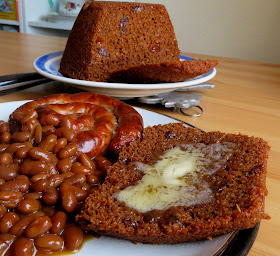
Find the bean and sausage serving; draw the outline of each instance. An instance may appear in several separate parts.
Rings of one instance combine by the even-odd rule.
[[[80,248],[83,242],[85,234],[75,222],[75,216],[85,199],[105,179],[106,171],[112,164],[104,155],[109,151],[117,154],[121,148],[128,143],[140,137],[143,127],[142,118],[133,108],[115,99],[91,93],[81,93],[83,94],[70,95],[66,94],[51,96],[27,103],[12,113],[8,122],[0,121],[0,255],[29,256],[48,254],[63,250],[74,251]]]

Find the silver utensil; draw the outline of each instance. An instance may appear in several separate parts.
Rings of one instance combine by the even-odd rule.
[[[52,81],[52,80],[41,75],[35,72],[30,72],[28,73],[21,73],[8,75],[0,76],[0,91],[8,90],[9,89],[13,89],[18,87],[27,86],[32,86],[41,84],[47,82]]]

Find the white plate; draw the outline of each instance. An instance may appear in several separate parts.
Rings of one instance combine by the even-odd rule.
[[[200,76],[187,80],[183,82],[173,83],[143,84],[110,83],[89,81],[74,79],[65,77],[58,72],[63,51],[51,53],[41,56],[34,61],[33,65],[35,70],[40,74],[51,79],[67,83],[77,88],[102,94],[117,97],[139,97],[157,94],[175,90],[187,86],[199,84],[208,81],[216,75],[216,69],[214,68],[208,72]],[[186,60],[191,60],[191,57],[184,56],[180,55],[181,59]]]
[[[86,242],[85,243],[80,251],[72,255],[79,256],[87,256],[91,255],[106,256],[118,255],[127,256],[168,256],[188,256],[199,255],[208,256],[219,255],[226,247],[235,235],[235,233],[230,233],[210,240],[191,242],[175,245],[148,245],[139,243],[135,244],[128,241],[104,237],[93,239]],[[143,116],[145,127],[149,125],[164,124],[172,122],[178,122],[178,120],[153,112],[137,108],[137,111]],[[10,113],[27,101],[17,101],[15,102],[0,103],[0,120],[8,120]]]

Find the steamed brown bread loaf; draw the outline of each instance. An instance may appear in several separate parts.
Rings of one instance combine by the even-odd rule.
[[[133,241],[158,244],[163,243],[171,244],[210,238],[236,230],[251,228],[265,217],[264,208],[264,203],[267,192],[265,183],[266,173],[266,164],[268,156],[269,146],[263,139],[241,135],[227,134],[219,132],[202,133],[199,129],[187,128],[181,123],[149,127],[144,130],[143,139],[133,142],[121,152],[118,160],[109,171],[104,183],[92,194],[86,199],[83,209],[76,219],[84,229],[91,230],[100,234]]]
[[[68,39],[66,47],[60,65],[60,72],[65,76],[77,79],[97,81],[106,81],[109,77],[110,73],[133,66],[156,63],[175,61],[179,61],[179,50],[173,27],[168,14],[164,6],[157,4],[147,4],[137,3],[90,1],[85,3],[76,20]]]

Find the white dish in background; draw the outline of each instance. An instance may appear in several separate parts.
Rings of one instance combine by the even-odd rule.
[[[64,77],[63,75],[59,73],[59,66],[63,51],[46,54],[39,57],[34,61],[33,65],[35,70],[40,74],[51,79],[70,84],[70,85],[80,89],[97,93],[117,97],[139,97],[153,95],[166,92],[173,91],[180,88],[192,85],[200,84],[209,80],[216,75],[216,69],[214,68],[208,72],[200,76],[187,80],[183,82],[171,83],[143,84],[136,84],[114,83],[98,82],[81,80]],[[182,60],[191,60],[191,57],[184,56],[180,55]]]
[[[86,256],[90,255],[107,256],[117,255],[128,256],[170,256],[191,256],[195,255],[212,256],[220,255],[234,237],[236,233],[235,232],[217,237],[211,240],[192,242],[174,245],[149,245],[140,243],[134,244],[128,241],[111,238],[102,236],[99,238],[92,239],[85,242],[81,250],[80,250],[75,254],[70,255],[77,256]],[[178,122],[178,120],[153,112],[137,108],[135,109],[143,116],[145,128],[149,125],[166,124],[172,122]],[[27,102],[28,101],[16,101],[14,102],[0,103],[0,120],[7,121],[11,113],[18,107]]]

